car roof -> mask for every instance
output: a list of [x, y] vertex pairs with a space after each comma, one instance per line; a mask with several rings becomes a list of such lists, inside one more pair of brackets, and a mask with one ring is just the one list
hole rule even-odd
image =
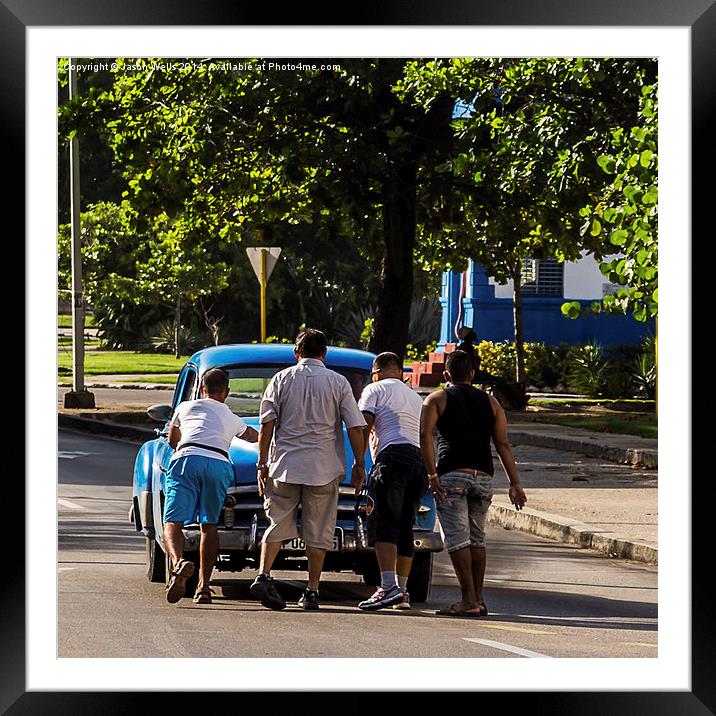
[[[293, 344], [232, 344], [215, 346], [203, 349], [190, 356], [189, 362], [195, 364], [201, 373], [211, 368], [234, 365], [263, 363], [292, 365], [296, 363]], [[362, 370], [370, 370], [375, 354], [370, 352], [356, 349], [329, 346], [325, 362], [328, 367], [356, 368]]]

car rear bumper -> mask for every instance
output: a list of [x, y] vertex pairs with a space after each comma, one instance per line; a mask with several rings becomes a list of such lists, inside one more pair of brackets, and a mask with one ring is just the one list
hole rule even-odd
[[[218, 528], [219, 541], [219, 551], [253, 552], [260, 548], [261, 534], [253, 533], [250, 528]], [[445, 548], [439, 532], [416, 531], [414, 533], [414, 543], [416, 551], [438, 552]], [[342, 528], [337, 528], [342, 534], [340, 542], [341, 546], [340, 553], [369, 552], [375, 551], [371, 547], [361, 548], [353, 531]], [[194, 551], [199, 549], [200, 533], [198, 529], [186, 528], [183, 530], [185, 541], [185, 551]]]

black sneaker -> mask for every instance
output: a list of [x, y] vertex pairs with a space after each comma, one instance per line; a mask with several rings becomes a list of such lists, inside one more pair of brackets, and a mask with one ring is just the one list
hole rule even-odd
[[277, 590], [274, 582], [272, 578], [265, 574], [259, 574], [250, 587], [250, 593], [261, 602], [264, 607], [275, 610], [280, 610], [286, 608], [286, 603]]
[[404, 598], [402, 590], [396, 585], [387, 590], [378, 588], [374, 594], [367, 600], [361, 602], [357, 605], [361, 610], [368, 611], [376, 610], [402, 602]]
[[298, 606], [304, 610], [311, 611], [319, 610], [319, 594], [318, 590], [306, 589], [298, 602]]

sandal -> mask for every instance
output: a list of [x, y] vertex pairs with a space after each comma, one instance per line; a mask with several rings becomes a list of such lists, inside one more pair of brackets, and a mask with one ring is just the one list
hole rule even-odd
[[487, 615], [487, 610], [484, 604], [480, 604], [474, 603], [466, 607], [460, 601], [437, 611], [436, 614], [446, 616], [453, 616], [471, 618], [481, 617]]
[[197, 604], [208, 604], [212, 603], [212, 595], [216, 593], [208, 586], [198, 587], [192, 601]]
[[174, 571], [170, 571], [170, 579], [167, 587], [166, 598], [169, 603], [175, 603], [185, 596], [186, 588], [186, 583], [194, 573], [195, 567], [192, 561], [181, 559], [178, 563]]

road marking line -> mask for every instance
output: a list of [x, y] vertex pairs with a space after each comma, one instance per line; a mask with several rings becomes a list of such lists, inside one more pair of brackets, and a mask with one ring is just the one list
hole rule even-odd
[[553, 658], [547, 655], [519, 648], [511, 645], [484, 639], [472, 638], [463, 638], [463, 640], [480, 644], [500, 650], [512, 653], [529, 658]]
[[639, 642], [626, 642], [625, 645], [637, 646], [638, 647], [643, 647], [658, 648], [658, 644], [647, 643]]
[[60, 567], [59, 566], [58, 571], [68, 571], [73, 570], [76, 568], [70, 567]]
[[75, 459], [79, 457], [83, 457], [99, 453], [90, 453], [82, 451], [57, 451], [58, 458], [63, 459]]
[[618, 623], [628, 622], [644, 624], [648, 625], [657, 622], [656, 618], [644, 617], [616, 617], [608, 616], [604, 617], [600, 616], [562, 616], [540, 615], [531, 615], [517, 614], [512, 616], [522, 619], [549, 620], [575, 622], [580, 622], [587, 621], [591, 622]]
[[64, 499], [58, 497], [58, 503], [63, 506], [72, 509], [85, 509], [85, 507]]
[[528, 628], [516, 627], [480, 622], [480, 626], [485, 628], [502, 630], [542, 635], [554, 635], [554, 632]]

